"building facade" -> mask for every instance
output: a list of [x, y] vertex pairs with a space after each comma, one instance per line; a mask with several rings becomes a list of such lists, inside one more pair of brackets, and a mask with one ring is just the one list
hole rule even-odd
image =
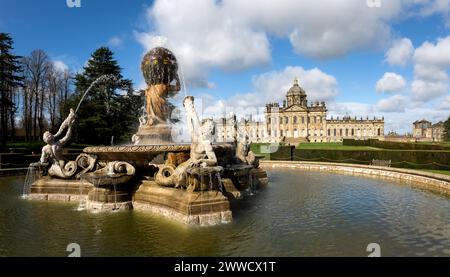
[[441, 121], [435, 124], [433, 124], [425, 119], [421, 119], [423, 120], [415, 121], [413, 124], [413, 138], [417, 141], [423, 141], [438, 142], [443, 141], [444, 124], [445, 123]]
[[232, 141], [234, 127], [246, 132], [251, 142], [285, 142], [291, 144], [296, 144], [302, 142], [340, 142], [344, 139], [367, 139], [371, 138], [384, 139], [384, 118], [378, 119], [367, 119], [353, 117], [333, 118], [327, 119], [327, 108], [325, 102], [308, 103], [306, 92], [300, 86], [297, 80], [294, 80], [294, 84], [288, 91], [282, 105], [278, 103], [271, 103], [266, 105], [264, 122], [250, 119], [246, 120], [243, 119], [238, 122], [235, 116], [227, 119], [222, 119], [215, 121], [216, 125], [216, 141], [221, 142]]

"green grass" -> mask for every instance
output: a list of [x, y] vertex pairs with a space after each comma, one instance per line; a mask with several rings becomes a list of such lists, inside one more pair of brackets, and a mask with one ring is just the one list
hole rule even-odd
[[448, 170], [436, 170], [420, 169], [423, 171], [434, 173], [448, 175], [450, 176], [450, 171]]
[[379, 150], [379, 148], [376, 148], [368, 146], [346, 146], [341, 143], [302, 143], [296, 146], [297, 149], [312, 149], [331, 150]]
[[450, 142], [417, 142], [417, 144], [432, 145], [436, 145], [441, 146], [450, 147]]

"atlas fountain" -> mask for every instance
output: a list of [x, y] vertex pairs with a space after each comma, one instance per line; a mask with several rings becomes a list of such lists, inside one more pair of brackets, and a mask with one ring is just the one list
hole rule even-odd
[[181, 89], [177, 59], [171, 51], [161, 46], [149, 51], [143, 58], [141, 69], [148, 87], [145, 91], [145, 112], [139, 120], [140, 126], [130, 145], [103, 147], [88, 147], [73, 161], [66, 161], [62, 153], [63, 147], [71, 138], [72, 128], [76, 121], [76, 111], [72, 110], [55, 135], [45, 132], [43, 139], [47, 145], [43, 147], [40, 161], [30, 166], [24, 189], [25, 198], [32, 200], [53, 201], [75, 201], [80, 203], [80, 209], [105, 212], [128, 209], [142, 210], [154, 213], [191, 225], [209, 226], [232, 221], [231, 201], [238, 201], [248, 191], [266, 185], [268, 181], [266, 172], [259, 168], [258, 158], [250, 151], [246, 134], [234, 127], [234, 142], [218, 144], [214, 142], [214, 125], [212, 120], [201, 120], [196, 110], [194, 96], [185, 96], [183, 103], [187, 126], [191, 140], [190, 144], [174, 143], [172, 136], [173, 120], [171, 115], [175, 107], [170, 101]]

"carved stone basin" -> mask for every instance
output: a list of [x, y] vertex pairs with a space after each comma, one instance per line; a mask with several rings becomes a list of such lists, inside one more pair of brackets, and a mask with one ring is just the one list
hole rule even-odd
[[213, 167], [194, 167], [186, 169], [187, 176], [188, 190], [196, 191], [215, 190], [221, 190], [221, 179], [220, 174], [224, 169], [220, 166]]
[[82, 174], [81, 178], [85, 180], [92, 184], [96, 187], [106, 187], [115, 186], [128, 183], [135, 175], [135, 168], [130, 164], [126, 162], [118, 162], [116, 161], [107, 163], [105, 167], [101, 169], [91, 173]]
[[[115, 161], [119, 160], [126, 161], [139, 170], [144, 170], [148, 169], [148, 164], [152, 163], [156, 164], [155, 158], [162, 155], [160, 163], [164, 163], [164, 155], [167, 153], [178, 153], [182, 152], [186, 153], [190, 152], [190, 144], [167, 144], [165, 145], [133, 145], [102, 147], [88, 147], [83, 150], [84, 153], [96, 155], [100, 161]], [[219, 161], [219, 165], [231, 164], [230, 160], [234, 154], [234, 147], [230, 144], [215, 144], [213, 147]]]
[[229, 176], [229, 177], [233, 176], [235, 177], [248, 176], [250, 171], [254, 168], [252, 165], [240, 164], [236, 164], [225, 168], [224, 170], [225, 176]]
[[95, 173], [88, 173], [83, 175], [82, 178], [92, 184], [96, 187], [104, 187], [115, 186], [123, 184], [125, 184], [130, 181], [133, 177], [132, 175], [129, 175], [125, 173], [117, 173], [109, 174], [97, 173], [93, 172]]

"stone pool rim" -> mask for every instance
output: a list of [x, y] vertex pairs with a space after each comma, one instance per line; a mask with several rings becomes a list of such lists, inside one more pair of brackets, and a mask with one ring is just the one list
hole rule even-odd
[[322, 162], [296, 161], [276, 161], [260, 160], [260, 167], [265, 169], [286, 168], [317, 171], [324, 171], [341, 174], [356, 175], [362, 175], [372, 177], [395, 180], [411, 183], [415, 187], [442, 194], [450, 198], [450, 176], [434, 173], [410, 169], [397, 168], [355, 164]]

